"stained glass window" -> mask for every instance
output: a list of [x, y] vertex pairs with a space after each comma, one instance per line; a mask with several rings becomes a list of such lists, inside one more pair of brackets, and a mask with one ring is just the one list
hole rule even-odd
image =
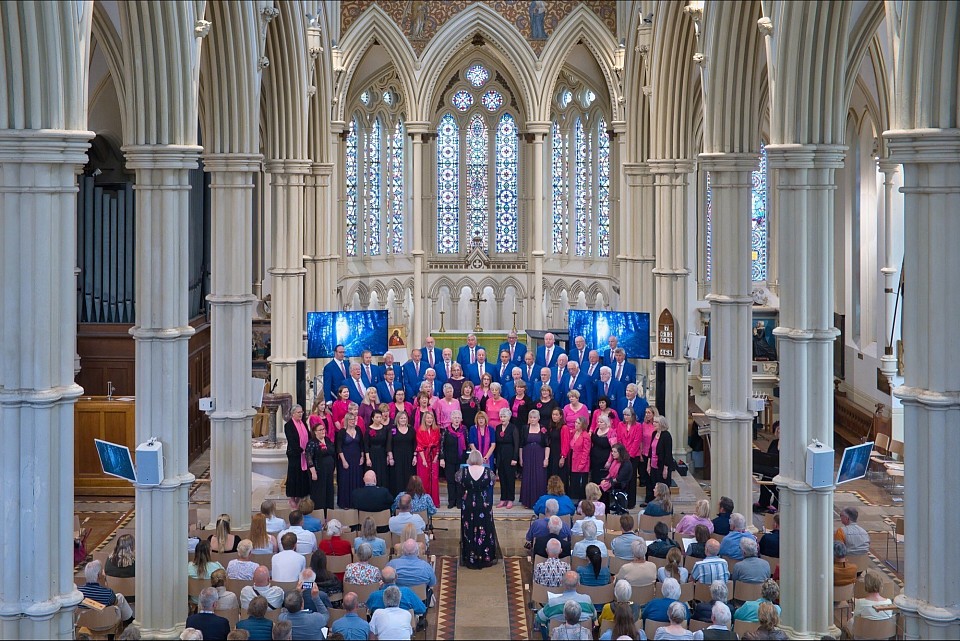
[[391, 223], [390, 227], [391, 237], [389, 246], [393, 253], [402, 253], [404, 240], [403, 227], [403, 213], [404, 209], [403, 194], [403, 183], [404, 179], [403, 164], [403, 147], [404, 129], [402, 120], [397, 121], [391, 143], [390, 168]]
[[437, 188], [438, 210], [437, 229], [438, 253], [459, 253], [459, 221], [460, 217], [459, 190], [459, 179], [460, 141], [459, 128], [452, 114], [448, 113], [440, 119], [437, 140], [437, 163], [438, 183]]
[[561, 95], [559, 101], [561, 108], [566, 108], [572, 100], [573, 96], [572, 92], [566, 89]]
[[366, 232], [366, 246], [370, 255], [380, 255], [381, 183], [381, 119], [376, 118], [368, 134], [366, 163], [367, 175], [367, 185], [365, 200], [365, 207], [367, 219]]
[[601, 117], [598, 122], [597, 131], [598, 150], [597, 161], [597, 213], [598, 257], [609, 257], [610, 250], [610, 139], [605, 120]]
[[467, 111], [473, 104], [474, 100], [473, 96], [468, 91], [460, 90], [455, 93], [452, 98], [452, 103], [454, 107], [460, 111]]
[[577, 118], [574, 127], [575, 165], [575, 248], [576, 256], [589, 256], [591, 252], [590, 228], [591, 222], [591, 208], [592, 202], [590, 173], [591, 175], [590, 133], [585, 130], [582, 118]]
[[589, 107], [593, 103], [596, 98], [594, 91], [588, 89], [584, 95], [584, 106]]
[[383, 101], [388, 105], [392, 105], [394, 101], [394, 97], [392, 92], [388, 90], [383, 92]]
[[466, 138], [467, 161], [466, 168], [467, 205], [468, 223], [468, 237], [472, 245], [475, 238], [480, 238], [480, 247], [487, 250], [488, 197], [488, 128], [481, 114], [475, 114], [470, 121], [467, 131]]
[[366, 105], [370, 103], [370, 93], [367, 91], [365, 91], [361, 93], [360, 98], [361, 102]]
[[565, 147], [565, 137], [561, 134], [559, 124], [554, 121], [552, 137], [552, 177], [553, 199], [552, 209], [553, 219], [553, 252], [558, 253], [566, 252], [568, 229], [568, 218], [565, 206], [567, 201], [569, 185], [567, 174], [567, 153]]
[[346, 202], [346, 252], [348, 256], [356, 256], [358, 244], [357, 238], [358, 234], [358, 128], [357, 118], [355, 118], [351, 121], [345, 144], [346, 149], [345, 170]]
[[518, 248], [518, 167], [519, 144], [515, 119], [509, 114], [505, 114], [500, 118], [496, 135], [496, 251], [500, 253], [515, 253]]
[[468, 81], [475, 87], [482, 87], [489, 79], [490, 75], [486, 68], [481, 65], [477, 64], [468, 68], [465, 74]]
[[495, 90], [490, 90], [483, 94], [481, 101], [484, 107], [490, 111], [495, 111], [503, 105], [503, 97], [501, 93]]

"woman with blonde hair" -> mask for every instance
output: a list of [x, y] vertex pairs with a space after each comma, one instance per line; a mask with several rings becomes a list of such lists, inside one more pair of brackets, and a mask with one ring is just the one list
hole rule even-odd
[[280, 551], [277, 540], [275, 536], [267, 532], [266, 517], [263, 513], [254, 514], [252, 518], [249, 538], [253, 546], [252, 554], [274, 554]]
[[651, 441], [646, 463], [648, 478], [646, 493], [645, 504], [649, 504], [654, 498], [655, 484], [660, 483], [669, 484], [671, 475], [675, 468], [675, 462], [673, 458], [673, 445], [668, 423], [665, 417], [657, 416], [654, 420], [656, 428]]
[[645, 515], [658, 517], [665, 516], [669, 516], [673, 514], [673, 508], [671, 500], [669, 487], [665, 483], [659, 482], [655, 484], [654, 493], [654, 500], [648, 503], [644, 511]]
[[374, 520], [370, 517], [366, 517], [361, 527], [360, 533], [354, 541], [354, 549], [359, 550], [360, 545], [365, 543], [371, 546], [372, 556], [382, 556], [387, 554], [387, 546], [385, 540], [377, 536], [377, 528]]
[[221, 569], [217, 569], [210, 576], [211, 587], [216, 588], [218, 595], [218, 599], [213, 610], [231, 610], [239, 608], [239, 602], [236, 594], [226, 590], [225, 585], [227, 574], [225, 570]]
[[133, 534], [122, 534], [117, 539], [114, 551], [108, 556], [104, 565], [104, 571], [107, 577], [127, 578], [131, 578], [135, 577], [135, 540]]
[[[595, 517], [601, 517], [605, 515], [606, 506], [601, 502], [602, 492], [600, 486], [596, 483], [590, 482], [585, 485], [585, 498], [588, 500], [593, 502], [595, 506]], [[578, 506], [577, 514], [582, 514], [582, 512]]]
[[221, 514], [217, 521], [215, 534], [211, 534], [207, 539], [210, 544], [210, 549], [215, 552], [230, 553], [236, 552], [241, 538], [231, 533], [230, 523], [231, 517], [227, 514]]
[[710, 502], [704, 498], [696, 502], [694, 514], [688, 514], [683, 516], [676, 526], [676, 531], [681, 534], [688, 535], [695, 534], [696, 526], [701, 524], [708, 529], [711, 534], [713, 533], [713, 524], [710, 518]]
[[666, 558], [666, 565], [657, 569], [658, 580], [662, 583], [669, 578], [674, 578], [681, 584], [686, 583], [689, 577], [689, 572], [683, 565], [683, 560], [681, 550], [676, 547], [672, 547], [667, 553]]

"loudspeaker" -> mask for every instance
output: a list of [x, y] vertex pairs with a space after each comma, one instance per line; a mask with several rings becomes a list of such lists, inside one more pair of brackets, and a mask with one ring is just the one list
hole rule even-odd
[[665, 407], [666, 387], [665, 382], [666, 364], [661, 361], [655, 362], [656, 386], [656, 392], [655, 405], [657, 408], [660, 415], [665, 415]]
[[807, 446], [806, 467], [806, 483], [814, 488], [828, 487], [834, 485], [834, 450], [818, 442]]
[[296, 403], [305, 409], [304, 415], [308, 414], [308, 409], [306, 406], [306, 389], [307, 385], [306, 376], [306, 368], [307, 364], [306, 360], [299, 360], [296, 365]]
[[156, 438], [149, 441], [138, 445], [136, 449], [136, 467], [137, 485], [144, 486], [156, 486], [160, 484], [164, 478], [163, 473], [163, 462], [162, 445]]
[[265, 380], [260, 378], [253, 377], [250, 379], [251, 387], [251, 406], [257, 408], [262, 407], [262, 399], [265, 392]]
[[706, 340], [705, 336], [700, 335], [691, 332], [687, 334], [687, 340], [685, 358], [692, 360], [702, 360], [704, 353]]

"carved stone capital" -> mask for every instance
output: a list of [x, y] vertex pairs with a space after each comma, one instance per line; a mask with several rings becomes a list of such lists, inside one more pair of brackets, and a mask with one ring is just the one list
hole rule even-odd
[[773, 32], [773, 25], [771, 19], [768, 17], [761, 17], [757, 23], [760, 31], [762, 35], [767, 36], [771, 36]]
[[259, 71], [262, 71], [270, 65], [270, 62], [267, 56], [260, 56], [257, 61], [257, 66]]
[[196, 37], [201, 38], [206, 37], [209, 33], [211, 26], [212, 22], [205, 20], [197, 20], [194, 27], [195, 35]]

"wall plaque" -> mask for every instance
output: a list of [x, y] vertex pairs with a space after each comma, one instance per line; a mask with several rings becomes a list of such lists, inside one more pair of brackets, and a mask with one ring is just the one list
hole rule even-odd
[[658, 356], [671, 358], [675, 357], [675, 322], [671, 312], [666, 308], [660, 314], [657, 325]]

